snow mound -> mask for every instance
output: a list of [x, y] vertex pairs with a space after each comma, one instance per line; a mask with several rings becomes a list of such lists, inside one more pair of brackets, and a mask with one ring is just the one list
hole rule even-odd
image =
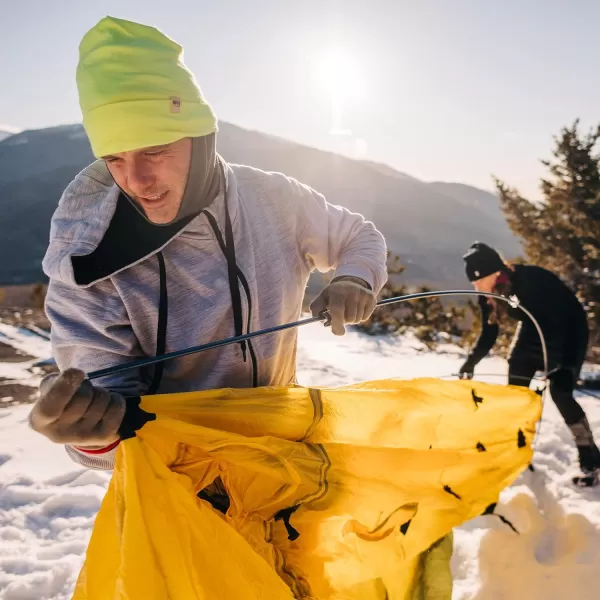
[[568, 513], [555, 502], [554, 510], [545, 515], [536, 500], [527, 494], [520, 494], [501, 508], [504, 514], [514, 514], [512, 521], [520, 534], [516, 534], [507, 528], [501, 529], [497, 526], [482, 537], [479, 555], [480, 589], [473, 599], [478, 600], [497, 598], [526, 598], [530, 600], [546, 600], [550, 598], [575, 598], [579, 600], [597, 598], [600, 587], [600, 532], [595, 524], [582, 514]]

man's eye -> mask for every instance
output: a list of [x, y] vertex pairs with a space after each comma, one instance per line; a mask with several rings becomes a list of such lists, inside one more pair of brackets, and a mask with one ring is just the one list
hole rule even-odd
[[148, 151], [145, 153], [147, 156], [154, 157], [162, 155], [165, 152], [162, 150], [156, 150], [152, 151]]
[[117, 157], [110, 157], [105, 159], [105, 162], [112, 164], [118, 163], [121, 159]]

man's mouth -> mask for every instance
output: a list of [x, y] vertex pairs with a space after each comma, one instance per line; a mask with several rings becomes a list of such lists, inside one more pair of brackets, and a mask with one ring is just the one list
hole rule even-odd
[[160, 193], [152, 195], [141, 197], [140, 195], [139, 200], [145, 203], [155, 203], [160, 201], [167, 195], [168, 191], [165, 191]]

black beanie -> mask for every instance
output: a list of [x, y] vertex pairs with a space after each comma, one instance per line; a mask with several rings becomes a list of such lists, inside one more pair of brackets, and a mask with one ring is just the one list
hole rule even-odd
[[467, 278], [472, 282], [486, 277], [492, 274], [505, 269], [505, 264], [500, 255], [497, 251], [484, 243], [476, 242], [471, 245], [468, 251], [463, 257], [465, 262]]

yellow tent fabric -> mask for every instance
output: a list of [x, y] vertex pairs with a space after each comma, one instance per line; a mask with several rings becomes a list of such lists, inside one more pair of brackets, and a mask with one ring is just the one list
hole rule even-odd
[[[452, 547], [451, 528], [481, 514], [532, 460], [531, 442], [541, 411], [541, 397], [526, 389], [470, 382], [418, 379], [374, 381], [335, 389], [281, 388], [233, 389], [142, 397], [141, 408], [158, 416], [121, 444], [110, 486], [100, 510], [74, 596], [74, 600], [309, 600], [447, 600], [452, 596], [449, 563]], [[226, 514], [214, 508], [226, 493], [229, 504]]]

